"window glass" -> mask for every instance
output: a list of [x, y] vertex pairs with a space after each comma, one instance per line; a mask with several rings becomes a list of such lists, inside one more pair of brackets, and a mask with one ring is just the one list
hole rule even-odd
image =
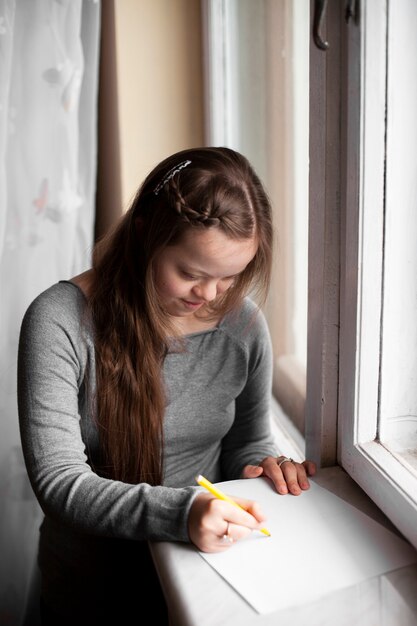
[[401, 0], [401, 3], [390, 3], [388, 36], [386, 157], [383, 280], [380, 386], [379, 435], [381, 442], [411, 468], [417, 469], [417, 232], [417, 192], [416, 173], [417, 151], [417, 82], [409, 79], [417, 73], [417, 3], [413, 0]]
[[274, 394], [286, 413], [297, 425], [300, 431], [304, 430], [305, 377], [307, 345], [307, 266], [308, 242], [309, 60], [309, 0], [273, 2], [262, 0], [213, 0], [206, 5], [208, 76], [208, 143], [229, 145], [247, 156], [265, 184], [273, 205], [276, 236], [271, 291], [265, 311], [272, 337], [275, 361]]

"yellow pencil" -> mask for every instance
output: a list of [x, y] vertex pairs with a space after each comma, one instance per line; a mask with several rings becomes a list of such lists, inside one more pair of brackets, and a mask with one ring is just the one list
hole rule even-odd
[[[201, 486], [205, 488], [216, 497], [220, 499], [228, 502], [243, 510], [245, 510], [240, 505], [231, 498], [225, 494], [216, 487], [207, 479], [201, 475], [196, 477], [197, 483]], [[271, 533], [265, 528], [261, 528], [260, 531], [267, 536], [271, 536]]]

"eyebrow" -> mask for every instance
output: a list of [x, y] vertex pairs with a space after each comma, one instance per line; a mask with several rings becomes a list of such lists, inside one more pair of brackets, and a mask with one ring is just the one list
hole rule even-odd
[[[181, 266], [181, 269], [187, 273], [199, 275], [208, 278], [215, 278], [202, 270], [195, 268], [191, 266]], [[231, 274], [224, 277], [225, 278], [231, 278], [238, 275], [240, 272], [236, 273], [238, 274]]]

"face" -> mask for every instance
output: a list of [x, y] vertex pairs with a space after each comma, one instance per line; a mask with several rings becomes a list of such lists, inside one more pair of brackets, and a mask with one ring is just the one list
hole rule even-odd
[[156, 287], [162, 301], [163, 306], [168, 314], [176, 318], [190, 316], [223, 293], [230, 287], [235, 279], [246, 267], [253, 258], [257, 249], [257, 244], [254, 239], [244, 240], [235, 240], [228, 237], [217, 228], [195, 230], [190, 229], [186, 231], [179, 242], [174, 245], [166, 247], [157, 258], [155, 266], [155, 275]]

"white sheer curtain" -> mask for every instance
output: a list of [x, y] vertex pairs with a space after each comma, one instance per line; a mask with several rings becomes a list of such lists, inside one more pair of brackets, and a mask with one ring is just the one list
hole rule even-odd
[[93, 236], [96, 174], [98, 69], [100, 21], [100, 3], [96, 0], [0, 0], [0, 329], [0, 506], [0, 623], [19, 624], [35, 556], [40, 513], [27, 480], [20, 446], [16, 397], [16, 358], [19, 328], [24, 311], [35, 296], [57, 280], [71, 277], [89, 267]]

